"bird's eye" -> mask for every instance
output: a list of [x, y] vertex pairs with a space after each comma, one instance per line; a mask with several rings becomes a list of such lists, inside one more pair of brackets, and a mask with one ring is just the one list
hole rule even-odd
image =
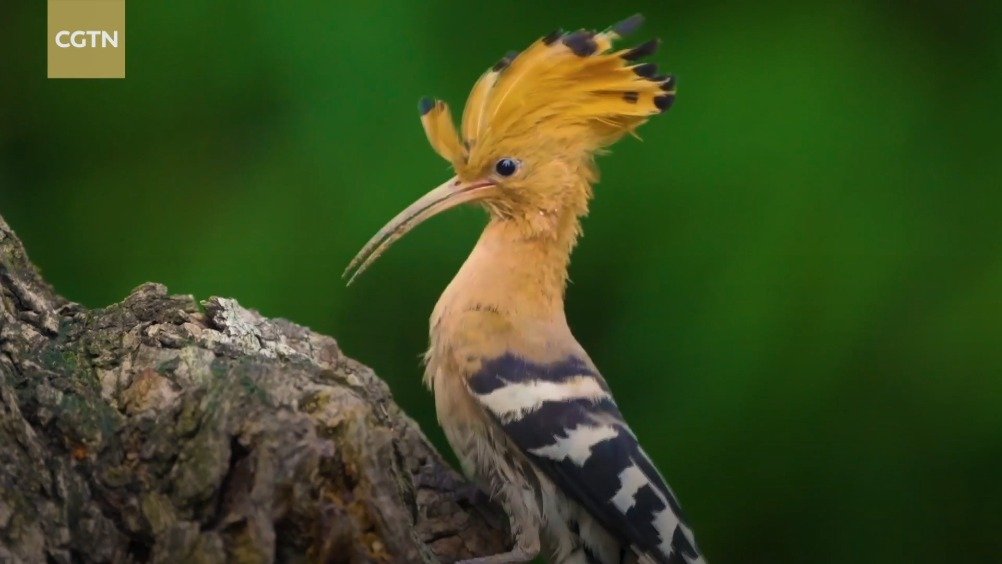
[[513, 175], [517, 170], [519, 166], [519, 162], [515, 159], [506, 157], [498, 160], [495, 166], [495, 170], [500, 176], [507, 177]]

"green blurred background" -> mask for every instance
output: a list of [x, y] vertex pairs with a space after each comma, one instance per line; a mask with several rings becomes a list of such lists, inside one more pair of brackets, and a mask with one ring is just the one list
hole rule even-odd
[[346, 351], [386, 377], [400, 403], [446, 451], [418, 366], [432, 306], [472, 245], [485, 218], [478, 209], [461, 210], [436, 219], [403, 240], [350, 289], [338, 277], [351, 256], [387, 219], [451, 173], [426, 144], [414, 102], [426, 93], [460, 106], [477, 75], [506, 52], [558, 27], [601, 27], [641, 10], [649, 19], [637, 40], [657, 35], [665, 41], [656, 60], [679, 77], [679, 99], [672, 111], [642, 128], [643, 142], [627, 139], [600, 161], [604, 174], [573, 265], [567, 306], [573, 329], [609, 380], [626, 415], [683, 500], [711, 562], [988, 562], [1002, 556], [1002, 144], [1000, 136], [1002, 25], [999, 3], [888, 2], [624, 3], [580, 1], [521, 6], [444, 1], [332, 2], [194, 1], [128, 2], [127, 80], [59, 81], [45, 79], [45, 3], [6, 1], [0, 11], [0, 209], [59, 292], [92, 307], [116, 302], [143, 281], [161, 281], [176, 293], [231, 296], [269, 316], [285, 317], [336, 337]]

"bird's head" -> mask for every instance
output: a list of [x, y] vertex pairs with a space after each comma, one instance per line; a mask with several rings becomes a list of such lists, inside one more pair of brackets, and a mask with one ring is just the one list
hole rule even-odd
[[654, 39], [633, 48], [613, 50], [613, 42], [637, 29], [644, 19], [638, 13], [600, 33], [584, 30], [568, 33], [557, 31], [540, 38], [522, 52], [510, 52], [482, 76], [473, 87], [463, 113], [461, 132], [456, 129], [448, 105], [440, 100], [422, 98], [419, 108], [424, 129], [435, 152], [450, 162], [457, 174], [397, 215], [367, 243], [345, 271], [354, 279], [399, 238], [427, 218], [466, 202], [482, 203], [494, 219], [517, 222], [528, 237], [552, 236], [559, 225], [586, 213], [592, 183], [598, 175], [593, 163], [595, 155], [657, 114], [668, 110], [675, 98], [675, 79], [669, 75], [659, 75], [655, 65], [638, 61], [656, 51], [659, 41]]

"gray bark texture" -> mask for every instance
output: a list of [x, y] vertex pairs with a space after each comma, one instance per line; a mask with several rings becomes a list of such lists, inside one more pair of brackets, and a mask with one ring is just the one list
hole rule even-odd
[[269, 320], [229, 299], [212, 298], [198, 304], [191, 296], [171, 296], [161, 284], [143, 284], [118, 305], [91, 310], [61, 298], [43, 281], [8, 224], [0, 220], [0, 562], [445, 562], [504, 551], [508, 542], [502, 516], [446, 465], [415, 424], [395, 404], [387, 387], [370, 369], [342, 354], [335, 340], [283, 320]]

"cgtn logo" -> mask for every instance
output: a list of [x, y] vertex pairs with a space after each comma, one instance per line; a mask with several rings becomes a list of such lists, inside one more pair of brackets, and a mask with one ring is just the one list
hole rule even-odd
[[64, 30], [59, 30], [55, 36], [55, 43], [58, 48], [119, 48], [119, 32], [115, 30], [111, 32], [91, 30], [89, 31], [78, 30], [74, 31]]
[[49, 78], [125, 78], [127, 36], [125, 0], [48, 0], [47, 45], [47, 74]]

